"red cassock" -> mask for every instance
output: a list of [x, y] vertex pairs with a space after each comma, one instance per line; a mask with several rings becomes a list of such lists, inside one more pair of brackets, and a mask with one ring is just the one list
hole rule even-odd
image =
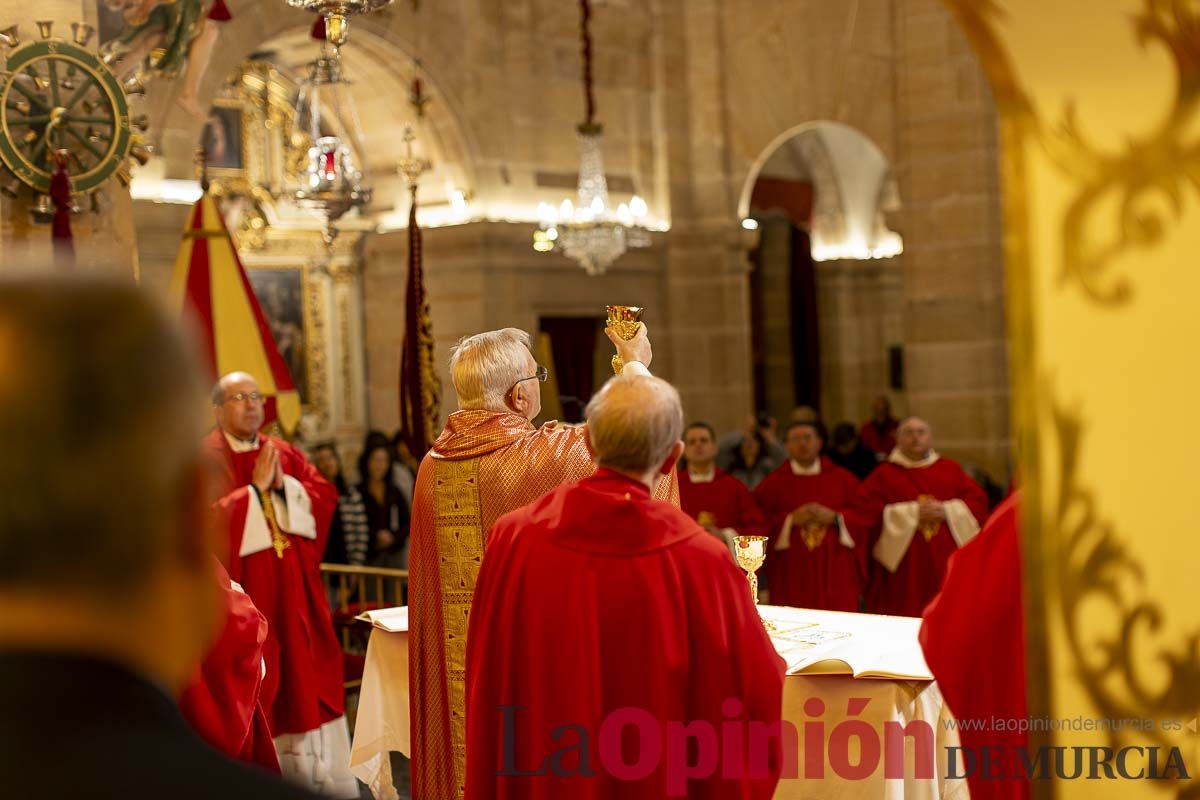
[[225, 568], [214, 560], [217, 581], [222, 591], [227, 616], [223, 629], [201, 666], [196, 679], [184, 690], [179, 702], [180, 711], [202, 738], [228, 756], [278, 772], [280, 768], [272, 738], [260, 700], [263, 677], [262, 656], [269, 626], [247, 594], [233, 587]]
[[790, 461], [772, 472], [756, 488], [754, 496], [766, 517], [770, 537], [765, 566], [772, 604], [809, 608], [857, 612], [865, 575], [865, 540], [860, 536], [850, 548], [842, 540], [840, 528], [835, 524], [819, 530], [803, 531], [795, 527], [790, 530], [788, 547], [782, 551], [775, 548], [790, 512], [809, 502], [819, 503], [843, 514], [850, 506], [860, 486], [856, 476], [821, 456], [819, 473], [814, 475], [795, 475]]
[[985, 522], [987, 515], [987, 499], [983, 489], [965, 473], [959, 465], [950, 459], [939, 458], [928, 466], [909, 468], [889, 461], [881, 463], [865, 480], [846, 519], [856, 540], [864, 539], [869, 560], [870, 574], [866, 596], [868, 612], [919, 617], [925, 606], [940, 589], [946, 570], [947, 560], [959, 548], [945, 520], [927, 537], [923, 531], [916, 532], [894, 572], [888, 571], [873, 555], [882, 534], [883, 513], [887, 505], [916, 501], [923, 495], [939, 501], [961, 500], [979, 525]]
[[[1024, 622], [1018, 521], [1020, 496], [1013, 496], [999, 506], [979, 535], [951, 557], [942, 590], [927, 607], [919, 636], [924, 654], [951, 712], [959, 720], [1026, 719]], [[1027, 735], [1019, 731], [969, 728], [958, 729], [963, 747], [979, 755], [983, 748], [1002, 748], [1002, 764], [1015, 766], [1020, 763], [1015, 749], [1028, 747]], [[979, 769], [967, 775], [972, 800], [1023, 800], [1029, 796], [1029, 787], [1018, 768], [1011, 780], [982, 779]]]
[[273, 735], [308, 732], [344, 715], [342, 652], [333, 629], [331, 611], [318, 568], [337, 501], [337, 490], [294, 448], [282, 440], [259, 434], [260, 442], [271, 441], [278, 452], [282, 471], [296, 480], [310, 499], [315, 539], [286, 533], [287, 546], [280, 557], [272, 547], [242, 557], [243, 531], [256, 492], [250, 484], [258, 451], [233, 453], [220, 429], [205, 438], [205, 450], [223, 471], [226, 483], [213, 507], [224, 530], [229, 532], [227, 564], [230, 577], [241, 585], [268, 621], [269, 631], [264, 650], [266, 670], [261, 699]]
[[[476, 587], [467, 643], [467, 800], [602, 800], [658, 800], [685, 791], [688, 798], [770, 798], [779, 779], [780, 750], [777, 736], [755, 753], [761, 770], [752, 778], [746, 745], [750, 737], [714, 736], [716, 775], [687, 781], [681, 763], [698, 764], [695, 752], [668, 754], [667, 722], [708, 722], [719, 732], [723, 722], [744, 731], [747, 720], [768, 725], [780, 721], [784, 665], [765, 633], [744, 579], [725, 547], [677, 508], [652, 498], [644, 485], [603, 468], [591, 477], [558, 487], [534, 503], [501, 517], [493, 527]], [[605, 739], [603, 721], [618, 709], [637, 709], [644, 725], [624, 727], [624, 738]], [[648, 771], [638, 779], [622, 780], [619, 761]], [[546, 764], [546, 775], [497, 774], [537, 771]]]
[[718, 468], [713, 466], [713, 479], [707, 482], [693, 482], [688, 470], [682, 467], [677, 470], [680, 496], [680, 507], [688, 516], [698, 520], [706, 511], [712, 518], [712, 523], [717, 529], [731, 528], [741, 535], [766, 535], [766, 524], [762, 514], [749, 490], [739, 481]]

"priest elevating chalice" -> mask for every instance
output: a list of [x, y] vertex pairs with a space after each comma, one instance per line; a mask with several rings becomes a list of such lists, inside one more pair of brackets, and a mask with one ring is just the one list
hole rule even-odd
[[[608, 305], [607, 310], [607, 326], [613, 328], [621, 338], [627, 341], [631, 340], [637, 335], [643, 311], [641, 307], [615, 305]], [[615, 374], [620, 375], [624, 366], [622, 360], [618, 355], [614, 355], [611, 362]]]

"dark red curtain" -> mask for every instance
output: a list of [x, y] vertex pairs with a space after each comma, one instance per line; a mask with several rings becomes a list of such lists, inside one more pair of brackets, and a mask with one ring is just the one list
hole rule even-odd
[[795, 405], [809, 405], [820, 412], [820, 369], [819, 330], [817, 310], [817, 298], [814, 263], [811, 254], [810, 237], [806, 231], [793, 224], [790, 253], [790, 278], [792, 349], [795, 396]]
[[603, 322], [594, 318], [566, 317], [545, 317], [540, 320], [541, 331], [549, 336], [553, 353], [554, 365], [545, 365], [552, 368], [556, 377], [563, 409], [563, 422], [583, 422], [583, 410], [595, 389], [594, 373], [595, 349]]

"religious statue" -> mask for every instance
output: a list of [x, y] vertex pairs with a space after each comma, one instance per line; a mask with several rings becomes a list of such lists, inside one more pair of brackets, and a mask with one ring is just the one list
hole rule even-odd
[[155, 76], [170, 79], [183, 75], [183, 85], [175, 102], [199, 119], [204, 115], [198, 103], [198, 89], [200, 81], [210, 61], [219, 37], [218, 23], [231, 19], [224, 0], [103, 0], [106, 8], [121, 15], [125, 26], [118, 36], [104, 45], [106, 51], [119, 51], [124, 57], [116, 72], [122, 80], [142, 66]]

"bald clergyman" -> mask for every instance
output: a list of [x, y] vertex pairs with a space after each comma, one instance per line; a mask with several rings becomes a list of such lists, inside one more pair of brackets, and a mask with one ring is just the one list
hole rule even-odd
[[846, 517], [856, 539], [865, 538], [873, 567], [866, 595], [868, 612], [918, 617], [941, 587], [951, 554], [976, 536], [987, 515], [986, 493], [956, 462], [938, 455], [933, 449], [932, 432], [928, 423], [916, 416], [901, 421], [896, 434], [897, 444], [888, 457], [868, 476]]
[[[780, 719], [785, 666], [761, 623], [746, 581], [724, 545], [678, 508], [650, 496], [656, 477], [671, 472], [683, 451], [681, 406], [677, 391], [660, 378], [637, 376], [612, 380], [588, 403], [586, 435], [600, 467], [592, 476], [560, 486], [528, 506], [502, 516], [491, 531], [487, 557], [479, 577], [468, 640], [468, 775], [466, 800], [659, 800], [668, 796], [702, 800], [766, 800], [774, 794], [780, 767], [779, 740], [755, 741], [754, 728], [767, 729]], [[642, 747], [606, 747], [603, 731], [618, 714], [650, 720], [659, 727], [638, 727]], [[673, 724], [710, 730], [707, 758], [690, 756], [693, 742], [671, 742]], [[669, 755], [657, 761], [641, 757], [658, 746]], [[638, 770], [618, 769], [637, 761]]]
[[337, 491], [292, 445], [259, 431], [264, 421], [263, 397], [254, 377], [241, 371], [225, 375], [214, 388], [212, 402], [218, 427], [204, 441], [204, 451], [222, 478], [213, 511], [228, 537], [228, 570], [267, 619], [269, 627], [264, 652], [266, 671], [261, 697], [284, 776], [332, 798], [358, 798], [357, 784], [349, 770], [349, 734], [345, 718], [342, 658], [319, 568], [337, 499]]
[[[588, 476], [595, 468], [582, 428], [549, 422], [537, 429], [530, 423], [541, 411], [541, 385], [548, 373], [533, 357], [528, 334], [517, 329], [507, 328], [463, 338], [454, 349], [449, 364], [459, 405], [418, 469], [410, 533], [410, 697], [413, 797], [452, 800], [462, 796], [465, 777], [465, 649], [468, 618], [476, 577], [484, 556], [485, 533], [500, 515], [527, 504], [561, 484]], [[647, 375], [653, 352], [643, 324], [632, 341], [623, 341], [611, 328], [606, 332], [624, 363], [624, 375]], [[658, 480], [654, 495], [678, 504], [678, 486], [671, 475]]]

